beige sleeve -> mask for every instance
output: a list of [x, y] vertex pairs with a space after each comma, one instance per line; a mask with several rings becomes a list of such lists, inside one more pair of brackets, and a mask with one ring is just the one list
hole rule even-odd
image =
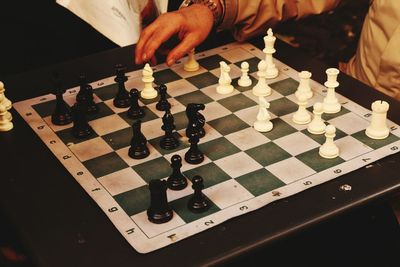
[[233, 31], [234, 36], [239, 42], [257, 35], [265, 33], [267, 28], [275, 26], [279, 22], [291, 19], [298, 19], [313, 14], [319, 14], [328, 10], [335, 8], [341, 0], [225, 0], [225, 15], [220, 27], [222, 29], [229, 29]]

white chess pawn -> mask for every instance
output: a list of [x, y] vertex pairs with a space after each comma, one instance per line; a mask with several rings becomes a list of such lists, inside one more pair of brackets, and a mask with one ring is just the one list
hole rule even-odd
[[248, 74], [249, 70], [249, 66], [248, 62], [242, 62], [241, 65], [241, 69], [242, 75], [238, 81], [238, 85], [242, 87], [247, 87], [251, 86], [252, 82]]
[[152, 99], [157, 97], [157, 91], [154, 89], [153, 84], [154, 79], [153, 75], [153, 71], [149, 64], [147, 63], [144, 68], [142, 72], [143, 78], [142, 76], [142, 80], [144, 83], [144, 87], [142, 91], [141, 92], [141, 97], [145, 99]]
[[327, 77], [327, 81], [323, 84], [327, 87], [327, 94], [323, 101], [324, 108], [324, 112], [330, 114], [336, 113], [340, 111], [341, 110], [341, 106], [336, 96], [335, 92], [335, 88], [339, 86], [339, 84], [337, 81], [337, 77], [339, 73], [339, 70], [335, 68], [330, 68], [326, 70]]
[[313, 112], [314, 116], [311, 122], [309, 123], [307, 128], [308, 132], [312, 133], [313, 134], [322, 134], [325, 132], [326, 126], [324, 122], [321, 117], [323, 113], [323, 104], [319, 102], [318, 102], [313, 105]]
[[293, 122], [300, 125], [309, 123], [311, 120], [311, 116], [307, 110], [306, 108], [307, 106], [307, 97], [304, 95], [300, 95], [298, 101], [299, 108], [298, 109], [294, 114], [292, 118]]
[[299, 76], [300, 82], [296, 92], [295, 95], [298, 99], [300, 94], [304, 94], [307, 98], [307, 99], [311, 99], [313, 95], [313, 93], [310, 86], [310, 79], [312, 75], [311, 72], [307, 71], [301, 71], [299, 74]]
[[385, 101], [378, 100], [378, 101], [373, 102], [371, 106], [372, 112], [372, 116], [370, 125], [367, 127], [365, 132], [367, 136], [373, 139], [383, 139], [389, 136], [389, 129], [386, 122], [387, 114], [389, 108], [389, 104]]
[[12, 103], [5, 95], [5, 90], [4, 85], [0, 80], [0, 105], [1, 103], [5, 107], [7, 111], [6, 115], [7, 119], [11, 121], [12, 119], [12, 114], [7, 110], [10, 110], [12, 107]]
[[194, 72], [198, 70], [199, 70], [199, 64], [196, 60], [195, 55], [195, 51], [193, 48], [188, 54], [188, 58], [186, 62], [184, 64], [184, 70], [190, 72]]
[[253, 87], [252, 91], [255, 96], [269, 96], [272, 92], [272, 90], [267, 83], [265, 78], [266, 74], [265, 73], [267, 66], [266, 62], [263, 60], [261, 60], [258, 65], [258, 73], [257, 71], [258, 80], [257, 84]]
[[273, 124], [270, 120], [271, 118], [269, 113], [267, 109], [270, 107], [270, 103], [267, 102], [263, 96], [259, 96], [259, 111], [257, 115], [257, 119], [254, 123], [254, 129], [260, 132], [267, 132], [273, 129]]
[[320, 146], [319, 151], [320, 156], [324, 158], [330, 159], [335, 158], [340, 155], [339, 154], [339, 149], [334, 142], [334, 139], [336, 130], [335, 126], [331, 125], [327, 125], [326, 128], [325, 134], [326, 140], [324, 144]]
[[216, 89], [218, 94], [229, 94], [233, 92], [234, 90], [233, 86], [231, 85], [231, 81], [232, 81], [229, 75], [230, 69], [230, 67], [223, 61], [221, 61], [220, 64], [220, 72], [219, 85]]
[[278, 75], [278, 70], [274, 63], [273, 62], [273, 56], [272, 56], [276, 51], [274, 47], [274, 44], [276, 40], [276, 37], [274, 36], [271, 28], [269, 28], [267, 32], [267, 36], [264, 37], [265, 48], [263, 50], [266, 56], [265, 55], [265, 60], [267, 64], [267, 67], [265, 73], [265, 77], [268, 79], [272, 79], [277, 77]]
[[0, 105], [0, 132], [3, 132], [11, 130], [13, 127], [13, 123], [8, 119], [6, 113], [7, 115], [7, 111], [8, 112], [5, 106], [1, 104]]

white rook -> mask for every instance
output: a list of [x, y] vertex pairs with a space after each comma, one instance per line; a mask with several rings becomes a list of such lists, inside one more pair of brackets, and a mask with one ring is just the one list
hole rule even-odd
[[335, 92], [335, 88], [339, 86], [339, 84], [337, 81], [337, 77], [339, 73], [339, 70], [335, 68], [330, 68], [326, 70], [327, 77], [327, 81], [323, 84], [327, 87], [327, 94], [323, 101], [324, 111], [326, 113], [331, 114], [339, 112], [341, 110], [341, 106], [336, 96]]
[[387, 116], [387, 112], [389, 109], [389, 105], [388, 103], [384, 101], [379, 100], [374, 102], [373, 102], [371, 106], [372, 112], [372, 116], [370, 125], [367, 127], [365, 132], [367, 136], [373, 139], [382, 139], [386, 138], [389, 134], [389, 129], [386, 123]]

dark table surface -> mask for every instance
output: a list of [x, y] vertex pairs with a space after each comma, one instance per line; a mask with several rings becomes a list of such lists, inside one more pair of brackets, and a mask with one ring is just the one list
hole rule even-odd
[[[218, 264], [267, 246], [273, 241], [330, 219], [346, 211], [378, 201], [383, 200], [400, 190], [400, 154], [393, 155], [373, 164], [371, 168], [363, 168], [283, 200], [271, 204], [254, 212], [230, 220], [206, 231], [167, 247], [148, 254], [139, 254], [130, 246], [92, 199], [86, 193], [17, 113], [13, 109], [14, 123], [14, 130], [0, 134], [0, 160], [1, 164], [0, 185], [0, 209], [12, 225], [34, 263], [40, 266], [147, 266], [153, 266], [159, 263], [173, 263], [173, 266], [190, 266]], [[51, 73], [59, 72], [65, 87], [76, 86], [79, 73], [85, 73], [91, 81], [114, 75], [114, 64], [121, 63], [127, 65], [130, 70], [138, 67], [133, 65], [133, 46], [113, 50], [8, 78], [5, 82], [7, 96], [14, 102], [48, 93], [53, 86], [50, 79]], [[368, 108], [371, 102], [378, 99], [387, 100], [390, 104], [389, 118], [400, 124], [400, 107], [399, 103], [341, 73], [339, 77], [340, 87], [338, 92]], [[329, 67], [278, 40], [276, 57], [295, 69], [312, 71], [314, 80], [323, 83], [326, 78], [325, 69]], [[352, 190], [346, 192], [338, 189], [343, 184], [352, 185]], [[256, 46], [261, 47], [263, 43], [255, 41]]]

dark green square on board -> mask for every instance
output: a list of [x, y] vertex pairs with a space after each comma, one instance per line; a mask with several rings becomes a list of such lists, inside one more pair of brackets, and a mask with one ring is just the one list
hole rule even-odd
[[207, 123], [209, 124], [220, 133], [223, 135], [227, 135], [231, 133], [239, 131], [249, 127], [248, 125], [236, 116], [233, 114], [231, 114], [224, 117], [210, 121], [210, 122]]
[[[141, 107], [143, 108], [145, 114], [146, 115], [142, 118], [139, 119], [143, 122], [142, 123], [153, 120], [158, 118], [158, 116], [153, 112], [145, 106]], [[124, 112], [117, 114], [130, 125], [132, 125], [133, 121], [135, 121], [135, 119], [131, 119], [127, 114], [127, 111], [124, 111]]]
[[172, 170], [170, 166], [170, 164], [165, 158], [161, 157], [155, 159], [133, 166], [132, 168], [140, 175], [142, 179], [149, 183], [150, 180], [155, 179], [162, 179], [167, 177], [171, 174]]
[[350, 112], [350, 111], [342, 106], [340, 111], [336, 113], [331, 114], [325, 113], [322, 114], [322, 119], [326, 121], [330, 120], [343, 115]]
[[283, 97], [272, 101], [270, 102], [270, 106], [269, 111], [276, 115], [276, 116], [280, 117], [294, 112], [297, 111], [298, 107], [298, 105], [287, 98]]
[[72, 126], [71, 128], [67, 128], [56, 132], [57, 136], [66, 144], [76, 144], [84, 142], [94, 138], [98, 137], [97, 133], [93, 130], [93, 132], [90, 136], [83, 138], [75, 138], [72, 134]]
[[314, 149], [313, 149], [296, 156], [297, 160], [298, 159], [317, 172], [319, 172], [337, 165], [343, 163], [344, 161], [342, 158], [338, 157], [332, 159], [328, 159], [324, 158], [319, 155], [319, 147]]
[[219, 100], [218, 102], [226, 108], [232, 112], [233, 112], [247, 108], [257, 105], [257, 103], [252, 100], [244, 95], [242, 94], [238, 94], [233, 96], [232, 96]]
[[132, 216], [148, 209], [150, 205], [150, 193], [148, 187], [148, 185], [145, 185], [126, 192], [124, 192], [114, 196], [114, 198], [117, 202], [128, 215], [128, 216]]
[[280, 118], [276, 118], [270, 121], [273, 123], [273, 130], [269, 132], [261, 133], [271, 140], [274, 140], [285, 136], [291, 134], [298, 131], [296, 129], [281, 119]]
[[153, 75], [155, 79], [154, 83], [155, 82], [158, 85], [169, 83], [181, 79], [181, 77], [176, 73], [170, 69], [164, 69], [166, 70], [161, 70], [156, 72], [155, 71]]
[[[245, 61], [249, 64], [249, 74], [253, 73], [258, 71], [258, 65], [261, 60], [260, 59], [256, 57], [253, 57], [251, 58], [237, 62], [233, 63], [240, 68], [241, 68], [241, 63]], [[253, 86], [255, 85], [254, 83]]]
[[112, 84], [95, 89], [94, 92], [101, 100], [105, 101], [110, 99], [114, 99], [118, 91], [118, 84], [114, 83], [115, 84]]
[[199, 59], [198, 58], [198, 63], [203, 67], [208, 70], [211, 70], [216, 69], [220, 67], [220, 64], [218, 64], [222, 61], [225, 61], [228, 65], [231, 63], [224, 58], [219, 55], [214, 55], [207, 57]]
[[186, 78], [187, 82], [188, 81], [199, 89], [201, 89], [209, 86], [218, 84], [218, 79], [215, 75], [210, 72], [206, 72], [197, 75]]
[[230, 179], [232, 178], [227, 174], [213, 162], [210, 163], [206, 164], [184, 172], [183, 174], [188, 178], [191, 180], [195, 175], [201, 175], [204, 180], [204, 184], [205, 188], [212, 186]]
[[285, 96], [291, 95], [291, 94], [295, 93], [299, 84], [299, 82], [291, 78], [289, 78], [270, 84], [269, 85], [272, 89]]
[[129, 127], [102, 136], [103, 140], [115, 150], [118, 150], [123, 148], [129, 146], [133, 135], [132, 129], [133, 128]]
[[176, 127], [176, 130], [180, 130], [186, 128], [187, 128], [188, 122], [188, 120], [185, 111], [181, 111], [183, 112], [178, 112], [180, 113], [173, 114], [175, 127]]
[[89, 114], [88, 113], [87, 118], [89, 121], [94, 120], [105, 117], [116, 113], [103, 102], [101, 102], [96, 104], [99, 110], [97, 113]]
[[363, 130], [356, 133], [352, 134], [352, 136], [361, 142], [370, 147], [374, 149], [378, 149], [399, 140], [400, 139], [396, 136], [390, 133], [388, 137], [384, 139], [373, 139], [369, 137], [365, 134], [365, 130]]
[[[307, 129], [305, 129], [301, 131], [301, 132], [309, 137], [318, 143], [322, 145], [326, 140], [326, 138], [324, 134], [312, 134], [307, 131]], [[341, 139], [342, 138], [348, 135], [339, 129], [337, 127], [336, 129], [336, 135], [334, 139], [335, 140]]]
[[184, 142], [180, 139], [182, 139], [182, 137], [179, 133], [175, 132], [173, 134], [177, 140], [181, 141], [180, 142], [179, 146], [177, 148], [170, 150], [166, 150], [161, 148], [160, 145], [160, 140], [165, 136], [161, 136], [154, 139], [150, 140], [149, 141], [154, 148], [163, 155], [173, 153], [182, 149], [186, 148], [190, 146], [187, 142]]
[[190, 103], [206, 104], [212, 102], [213, 100], [201, 91], [199, 90], [192, 92], [182, 95], [175, 97], [175, 99], [185, 106], [186, 106]]
[[94, 177], [98, 178], [106, 175], [123, 169], [129, 166], [114, 152], [109, 153], [96, 158], [88, 160], [84, 162], [83, 163], [86, 168], [91, 172]]
[[247, 174], [234, 179], [238, 182], [244, 187], [252, 194], [255, 196], [258, 196], [271, 191], [275, 189], [285, 185], [284, 183], [264, 168]]
[[194, 213], [188, 209], [187, 205], [189, 200], [192, 196], [193, 195], [190, 195], [173, 201], [169, 203], [172, 209], [187, 223], [197, 220], [214, 213], [220, 210], [212, 201], [208, 199], [210, 204], [210, 208], [206, 211], [199, 213]]
[[50, 116], [54, 111], [56, 106], [56, 102], [55, 100], [51, 100], [49, 101], [33, 105], [32, 106], [33, 109], [43, 118]]
[[277, 162], [280, 161], [287, 159], [291, 157], [291, 155], [287, 152], [274, 143], [273, 142], [269, 142], [253, 148], [252, 148], [246, 151], [245, 152], [260, 164], [264, 167]]
[[203, 143], [202, 142], [199, 146], [200, 150], [209, 158], [214, 161], [227, 156], [240, 152], [240, 151], [241, 150], [231, 143], [226, 139], [226, 138], [223, 137], [216, 139]]

